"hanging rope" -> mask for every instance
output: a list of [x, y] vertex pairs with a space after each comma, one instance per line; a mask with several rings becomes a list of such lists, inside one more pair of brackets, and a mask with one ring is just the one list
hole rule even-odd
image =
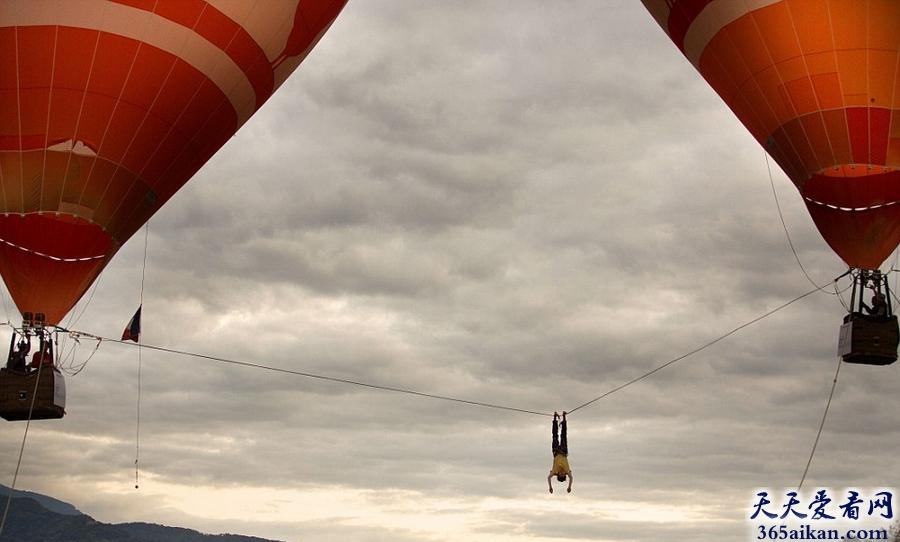
[[[421, 392], [413, 390], [364, 382], [269, 366], [262, 364], [207, 355], [157, 346], [142, 344], [137, 344], [138, 348], [148, 348], [156, 351], [208, 360], [228, 364], [258, 369], [345, 384], [433, 399], [448, 401], [475, 406], [511, 411], [548, 417], [552, 414], [533, 410]], [[671, 360], [599, 396], [568, 411], [569, 415], [650, 376], [715, 344], [807, 297], [822, 290], [823, 286], [816, 285], [815, 288], [784, 303], [710, 341], [705, 344]], [[802, 476], [798, 488], [802, 488], [814, 457], [821, 437], [835, 391], [841, 364], [839, 359], [832, 385], [819, 427]], [[103, 340], [122, 344], [135, 345], [129, 341], [107, 338], [76, 331], [69, 331], [73, 337], [84, 336], [97, 340], [98, 347]], [[1, 536], [12, 493], [10, 493], [3, 519], [0, 523]], [[138, 486], [138, 468], [139, 446], [136, 445], [136, 489]], [[138, 406], [138, 426], [137, 443], [139, 443], [140, 400]], [[20, 464], [25, 444], [24, 438], [18, 459]], [[847, 274], [834, 279], [835, 283]], [[17, 464], [16, 477], [20, 468]], [[12, 488], [16, 487], [14, 478]]]
[[[139, 469], [140, 447], [140, 438], [142, 383], [142, 351], [139, 333], [138, 338], [138, 359], [137, 382], [136, 417], [135, 442], [135, 489], [139, 489]], [[140, 287], [140, 299], [139, 310], [142, 310], [143, 303], [149, 236], [149, 220], [145, 226], [145, 236], [143, 260]]]

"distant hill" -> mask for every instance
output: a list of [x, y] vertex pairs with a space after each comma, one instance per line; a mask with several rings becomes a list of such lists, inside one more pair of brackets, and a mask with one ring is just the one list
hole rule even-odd
[[[261, 538], [229, 534], [217, 535], [205, 534], [192, 530], [145, 523], [107, 524], [99, 522], [80, 512], [72, 505], [40, 494], [15, 490], [0, 542], [280, 542]], [[4, 508], [9, 489], [0, 485], [3, 500], [0, 510]]]
[[[48, 510], [63, 515], [80, 515], [81, 513], [77, 508], [68, 503], [47, 496], [32, 492], [19, 490], [14, 490], [14, 497], [20, 497], [31, 498]], [[7, 486], [0, 484], [0, 496], [7, 497], [10, 490]]]
[[260, 538], [231, 534], [212, 535], [200, 533], [192, 530], [145, 523], [128, 523], [115, 525], [115, 527], [123, 529], [133, 536], [136, 541], [145, 542], [278, 542]]

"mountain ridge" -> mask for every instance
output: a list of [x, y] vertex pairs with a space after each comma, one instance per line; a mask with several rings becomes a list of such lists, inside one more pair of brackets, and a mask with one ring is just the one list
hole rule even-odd
[[[113, 524], [102, 523], [83, 513], [70, 504], [42, 494], [14, 489], [0, 542], [284, 542], [270, 539], [234, 534], [206, 534], [191, 529], [140, 522]], [[9, 495], [9, 488], [0, 485], [0, 494], [5, 500]]]

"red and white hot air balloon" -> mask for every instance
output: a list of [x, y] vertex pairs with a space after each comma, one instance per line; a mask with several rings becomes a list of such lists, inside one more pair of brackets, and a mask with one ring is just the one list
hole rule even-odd
[[343, 8], [346, 0], [3, 0], [0, 4], [0, 273], [21, 313], [45, 314], [47, 324], [57, 324], [87, 289], [118, 249], [257, 111], [309, 53]]

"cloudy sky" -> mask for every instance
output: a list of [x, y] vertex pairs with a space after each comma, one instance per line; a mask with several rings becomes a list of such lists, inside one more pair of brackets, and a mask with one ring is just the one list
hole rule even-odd
[[[814, 289], [790, 251], [762, 150], [635, 0], [450, 2], [352, 0], [322, 41], [288, 82], [150, 223], [144, 297], [144, 343], [233, 360], [545, 413], [575, 408]], [[68, 383], [68, 415], [63, 421], [32, 423], [16, 487], [56, 496], [103, 522], [145, 521], [286, 540], [394, 541], [647, 540], [745, 541], [756, 488], [796, 487], [803, 475], [835, 374], [837, 333], [844, 308], [827, 290], [808, 297], [653, 375], [575, 412], [570, 419], [570, 460], [575, 476], [573, 493], [547, 493], [546, 477], [550, 464], [550, 417], [363, 388], [106, 342], [68, 342], [69, 367], [90, 360]], [[867, 488], [894, 487], [900, 461], [896, 455], [897, 369], [844, 365], [805, 488]], [[104, 337], [118, 337], [140, 301], [144, 230], [127, 244], [64, 325]], [[797, 255], [813, 281], [826, 285], [846, 269], [819, 237], [794, 187], [773, 163], [774, 187]], [[25, 425], [0, 424], [0, 470], [11, 484]], [[5, 320], [19, 319], [4, 290]], [[135, 455], [139, 456], [140, 488], [135, 490]]]

